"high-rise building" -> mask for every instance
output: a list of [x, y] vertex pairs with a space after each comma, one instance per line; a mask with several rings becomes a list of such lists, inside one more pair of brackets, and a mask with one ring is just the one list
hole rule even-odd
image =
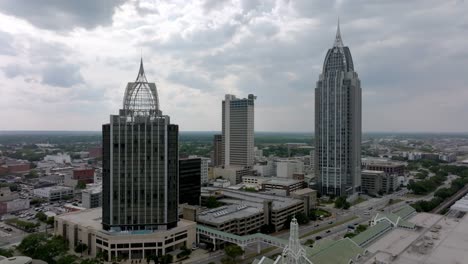
[[319, 190], [323, 195], [332, 194], [338, 196], [347, 196], [360, 191], [361, 179], [361, 87], [358, 75], [354, 70], [353, 60], [349, 48], [344, 46], [341, 37], [339, 23], [333, 47], [327, 51], [324, 63], [315, 91], [315, 141], [316, 147], [315, 164]]
[[213, 158], [212, 156], [213, 165], [214, 167], [223, 165], [223, 161], [222, 154], [223, 153], [222, 146], [222, 134], [215, 134], [213, 138]]
[[190, 158], [179, 159], [179, 203], [181, 204], [186, 203], [190, 205], [200, 205], [201, 181], [201, 165], [202, 161], [201, 158], [195, 157]]
[[104, 230], [166, 230], [177, 226], [178, 218], [177, 210], [178, 200], [178, 126], [170, 123], [170, 117], [161, 113], [155, 83], [149, 83], [146, 78], [142, 60], [136, 82], [129, 82], [126, 89], [122, 108], [118, 115], [111, 115], [109, 124], [103, 125], [103, 213], [102, 222]]
[[228, 167], [232, 165], [239, 166], [252, 166], [254, 162], [254, 102], [257, 97], [250, 93], [247, 98], [241, 99], [237, 98], [233, 95], [227, 94], [222, 103], [222, 152], [223, 164]]

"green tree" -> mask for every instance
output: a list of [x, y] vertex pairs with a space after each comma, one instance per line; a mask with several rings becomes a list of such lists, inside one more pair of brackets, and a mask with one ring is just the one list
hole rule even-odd
[[210, 196], [207, 200], [207, 207], [210, 208], [215, 208], [221, 206], [221, 203], [218, 201], [217, 201], [216, 197], [212, 196]]
[[88, 248], [89, 247], [85, 244], [80, 242], [76, 245], [75, 250], [75, 252], [80, 253], [81, 253], [85, 252]]
[[[226, 255], [228, 260], [226, 263], [236, 263], [237, 258], [243, 254], [244, 254], [244, 251], [240, 246], [232, 244], [233, 245], [227, 245], [224, 249], [224, 251]], [[229, 262], [230, 261], [232, 262]]]
[[342, 196], [341, 196], [335, 199], [335, 201], [334, 206], [335, 204], [335, 208], [340, 208], [347, 209], [351, 206], [349, 202], [346, 201], [346, 197]]
[[260, 229], [260, 232], [264, 234], [270, 234], [275, 232], [276, 231], [275, 229], [275, 225], [273, 224], [268, 224], [263, 225]]
[[46, 222], [47, 218], [47, 215], [46, 214], [42, 212], [38, 212], [35, 217], [40, 221], [42, 222]]
[[77, 185], [76, 183], [76, 188], [79, 189], [85, 189], [86, 187], [86, 183], [82, 180], [78, 180]]
[[56, 264], [77, 264], [78, 260], [78, 257], [74, 255], [69, 255], [67, 254], [62, 256], [57, 259]]
[[3, 256], [8, 258], [13, 256], [13, 252], [14, 253], [12, 249], [8, 249], [0, 248], [0, 256]]
[[360, 233], [366, 230], [367, 228], [367, 226], [365, 225], [359, 225], [356, 227], [356, 231], [359, 233]]

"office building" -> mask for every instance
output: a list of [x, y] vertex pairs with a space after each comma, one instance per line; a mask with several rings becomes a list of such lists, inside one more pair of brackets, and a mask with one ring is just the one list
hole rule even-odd
[[222, 134], [215, 134], [213, 138], [213, 152], [212, 161], [213, 161], [212, 165], [215, 166], [222, 166], [223, 164], [223, 156], [222, 158], [223, 153]]
[[59, 235], [68, 241], [69, 248], [73, 250], [80, 242], [88, 246], [83, 255], [91, 257], [102, 255], [106, 263], [118, 259], [125, 259], [128, 263], [145, 260], [150, 256], [161, 256], [179, 250], [184, 247], [191, 248], [195, 245], [196, 223], [188, 220], [178, 219], [178, 175], [179, 171], [178, 142], [178, 125], [171, 124], [169, 116], [163, 115], [159, 107], [156, 85], [146, 80], [142, 61], [136, 82], [129, 82], [125, 93], [123, 108], [118, 115], [112, 115], [109, 124], [103, 125], [103, 176], [102, 208], [94, 208], [65, 214], [55, 217], [55, 235]]
[[179, 204], [186, 203], [190, 205], [200, 205], [201, 174], [201, 158], [186, 158], [184, 159], [179, 159]]
[[292, 178], [293, 175], [299, 173], [303, 173], [304, 171], [304, 164], [302, 161], [290, 159], [291, 160], [280, 160], [276, 162], [276, 176], [286, 178]]
[[[216, 198], [220, 203], [226, 206], [226, 213], [217, 214], [216, 210], [210, 211], [211, 209], [200, 213], [197, 222], [202, 223], [207, 226], [214, 227], [219, 230], [241, 235], [247, 229], [249, 232], [264, 224], [269, 224], [273, 225], [276, 231], [281, 230], [288, 217], [300, 213], [308, 214], [303, 199], [296, 199], [289, 197], [263, 193], [259, 193], [237, 190], [212, 187], [204, 187], [202, 190], [202, 203], [212, 196]], [[230, 223], [240, 228], [231, 230]], [[242, 206], [239, 209], [230, 205]], [[263, 220], [259, 215], [260, 211], [263, 215]], [[219, 222], [216, 218], [220, 218]]]
[[102, 185], [100, 184], [89, 184], [85, 190], [82, 190], [82, 206], [87, 209], [101, 207], [102, 205]]
[[398, 176], [394, 174], [388, 174], [383, 171], [367, 170], [362, 170], [362, 192], [372, 194], [384, 194], [390, 193], [396, 190], [399, 186], [398, 180]]
[[123, 108], [118, 115], [111, 115], [109, 124], [103, 125], [103, 217], [102, 222], [105, 230], [166, 230], [177, 226], [178, 216], [177, 212], [178, 200], [178, 125], [171, 124], [169, 116], [163, 115], [159, 105], [158, 96], [155, 83], [148, 82], [145, 75], [142, 60], [136, 81], [127, 83], [123, 104]]
[[63, 199], [69, 199], [73, 197], [74, 193], [73, 188], [68, 187], [64, 186], [52, 186], [50, 187], [38, 188], [33, 190], [33, 194], [38, 197], [45, 198], [50, 201], [55, 201]]
[[231, 185], [235, 185], [241, 183], [242, 181], [242, 177], [250, 174], [252, 172], [249, 168], [241, 166], [231, 166], [227, 167], [215, 167], [214, 170], [214, 177], [217, 178], [221, 178], [229, 181]]
[[315, 125], [316, 175], [318, 179], [318, 187], [320, 192], [325, 195], [332, 194], [336, 196], [350, 196], [360, 191], [361, 177], [361, 87], [358, 75], [355, 71], [351, 54], [349, 48], [344, 46], [341, 37], [339, 23], [333, 47], [326, 54], [322, 72], [319, 77], [315, 91]]
[[247, 98], [241, 99], [237, 98], [233, 95], [227, 94], [222, 103], [222, 157], [224, 166], [252, 166], [254, 162], [254, 102], [257, 97], [250, 93]]
[[363, 170], [382, 171], [386, 173], [388, 175], [397, 175], [401, 176], [404, 175], [405, 165], [405, 164], [400, 162], [383, 159], [363, 158], [361, 162]]

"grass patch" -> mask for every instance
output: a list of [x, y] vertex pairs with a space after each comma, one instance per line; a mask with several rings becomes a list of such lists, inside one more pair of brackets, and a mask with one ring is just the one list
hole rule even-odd
[[361, 197], [358, 197], [352, 204], [352, 206], [356, 205], [365, 201], [367, 200]]
[[319, 233], [323, 231], [334, 227], [345, 223], [348, 222], [352, 221], [358, 218], [357, 216], [354, 216], [350, 218], [345, 220], [339, 221], [329, 225], [313, 230], [302, 235], [299, 237], [302, 238], [307, 237], [314, 234]]
[[387, 205], [391, 205], [404, 201], [401, 199], [389, 199], [389, 200]]

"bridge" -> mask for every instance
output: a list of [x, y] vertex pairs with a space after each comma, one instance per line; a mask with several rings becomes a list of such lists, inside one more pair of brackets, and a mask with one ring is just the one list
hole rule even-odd
[[202, 235], [209, 237], [213, 239], [214, 249], [216, 251], [216, 240], [219, 240], [239, 245], [243, 249], [247, 246], [256, 242], [257, 246], [257, 253], [259, 254], [261, 250], [261, 243], [283, 248], [288, 244], [288, 240], [275, 237], [267, 235], [260, 233], [250, 234], [252, 235], [241, 236], [221, 231], [201, 225], [197, 225], [196, 229], [197, 231], [197, 244], [200, 241], [199, 236]]

